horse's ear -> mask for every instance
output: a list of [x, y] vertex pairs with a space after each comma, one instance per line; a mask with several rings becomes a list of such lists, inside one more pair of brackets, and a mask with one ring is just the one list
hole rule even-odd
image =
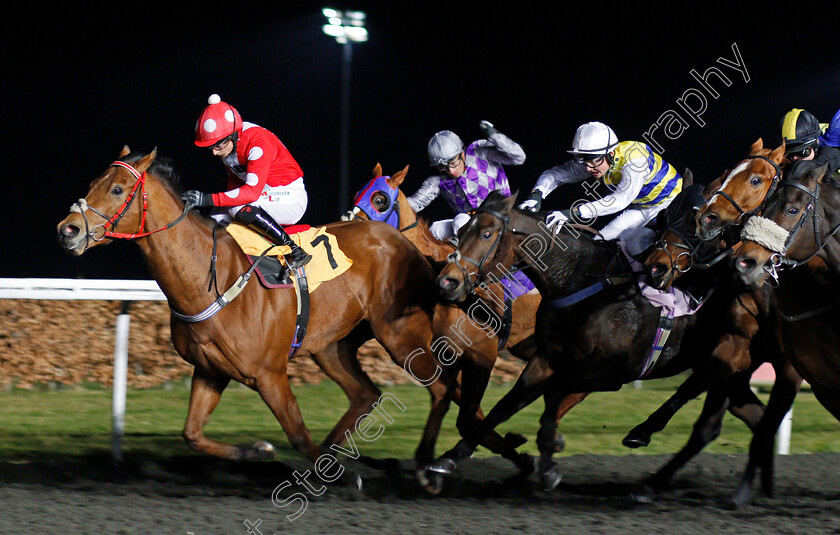
[[758, 138], [752, 145], [750, 151], [750, 155], [755, 154], [762, 149], [763, 149], [763, 140], [762, 138]]
[[124, 146], [120, 153], [118, 158], [122, 158], [130, 154], [130, 150], [128, 145], [124, 145]]
[[374, 168], [373, 171], [373, 178], [377, 178], [381, 176], [382, 176], [382, 167], [380, 163], [377, 163]]
[[693, 175], [692, 171], [688, 168], [686, 168], [683, 174], [683, 188], [689, 187], [689, 186], [693, 185]]
[[723, 177], [727, 175], [728, 171], [726, 172], [706, 186], [703, 190], [702, 195], [706, 200], [710, 199], [713, 194], [719, 190], [721, 185], [723, 181]]
[[828, 176], [828, 169], [829, 165], [827, 161], [826, 163], [820, 166], [815, 168], [811, 171], [811, 176], [817, 175], [817, 183], [822, 183], [823, 179]]
[[403, 182], [408, 172], [409, 167], [408, 164], [405, 168], [399, 171], [386, 180], [391, 187], [399, 188]]
[[135, 166], [136, 170], [141, 173], [148, 169], [154, 161], [156, 157], [157, 151], [156, 147], [152, 152], [140, 159]]
[[785, 157], [785, 142], [783, 138], [781, 145], [775, 149], [770, 153], [769, 158], [777, 164], [781, 163]]
[[510, 196], [504, 199], [503, 204], [505, 212], [509, 212], [514, 206], [516, 202], [516, 199], [518, 195], [518, 190], [514, 191]]

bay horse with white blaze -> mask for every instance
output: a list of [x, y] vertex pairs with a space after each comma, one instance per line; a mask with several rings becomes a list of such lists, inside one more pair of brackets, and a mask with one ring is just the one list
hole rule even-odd
[[[209, 285], [214, 278], [218, 287], [230, 288], [251, 265], [232, 235], [218, 229], [211, 220], [186, 209], [172, 167], [157, 157], [157, 150], [145, 155], [133, 154], [126, 146], [114, 163], [92, 182], [85, 198], [80, 200], [57, 228], [61, 246], [75, 256], [93, 247], [109, 243], [115, 238], [130, 238], [136, 243], [152, 277], [158, 282], [173, 312], [170, 329], [174, 346], [182, 358], [194, 366], [188, 415], [183, 432], [184, 439], [193, 450], [233, 460], [264, 458], [273, 453], [273, 446], [263, 442], [247, 446], [232, 445], [207, 438], [202, 431], [230, 380], [235, 380], [257, 391], [284, 429], [293, 448], [314, 462], [332, 445], [342, 442], [358, 419], [370, 411], [381, 393], [360, 367], [356, 354], [358, 347], [373, 336], [380, 341], [394, 361], [403, 366], [412, 353], [411, 369], [424, 377], [432, 374], [438, 366], [430, 350], [435, 302], [433, 274], [426, 260], [407, 239], [388, 225], [374, 222], [336, 223], [326, 226], [353, 265], [339, 276], [324, 282], [311, 294], [309, 329], [297, 354], [308, 355], [346, 392], [350, 406], [319, 448], [307, 430], [287, 376], [288, 358], [296, 329], [296, 293], [292, 288], [268, 290], [256, 282], [245, 286], [239, 295], [212, 317], [200, 322], [181, 321], [175, 313], [189, 315], [199, 312], [215, 300]], [[429, 385], [433, 405], [416, 456], [423, 467], [433, 459], [434, 445], [448, 401], [444, 379]]]

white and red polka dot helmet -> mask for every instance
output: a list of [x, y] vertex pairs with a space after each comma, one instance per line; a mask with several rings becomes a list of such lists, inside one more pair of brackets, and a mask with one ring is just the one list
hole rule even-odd
[[208, 99], [208, 105], [201, 114], [196, 124], [195, 131], [195, 144], [200, 147], [208, 147], [234, 133], [242, 130], [242, 120], [236, 109], [228, 103], [221, 101], [219, 95], [213, 94]]

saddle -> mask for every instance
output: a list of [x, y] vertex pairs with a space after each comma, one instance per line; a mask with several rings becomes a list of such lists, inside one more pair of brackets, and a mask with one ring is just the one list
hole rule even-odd
[[[325, 227], [311, 227], [307, 225], [287, 226], [286, 231], [297, 244], [314, 258], [305, 266], [310, 291], [315, 291], [320, 284], [338, 277], [352, 266], [352, 260], [348, 258], [340, 248], [335, 237], [327, 232]], [[252, 264], [262, 256], [256, 269], [261, 283], [267, 288], [278, 288], [287, 287], [291, 282], [285, 264], [285, 256], [291, 249], [285, 246], [274, 246], [257, 232], [238, 222], [233, 222], [224, 229], [233, 237]]]

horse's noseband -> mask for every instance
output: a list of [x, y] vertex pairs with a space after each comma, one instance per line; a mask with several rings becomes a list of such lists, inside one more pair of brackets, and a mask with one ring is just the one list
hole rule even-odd
[[[482, 280], [484, 276], [482, 273], [485, 263], [491, 256], [499, 245], [502, 237], [506, 230], [509, 223], [509, 216], [498, 211], [487, 208], [480, 207], [474, 210], [474, 214], [481, 213], [486, 213], [498, 219], [502, 222], [502, 226], [497, 234], [493, 243], [478, 261], [463, 255], [458, 248], [447, 257], [447, 262], [456, 265], [462, 273], [465, 283], [468, 287], [471, 294], [476, 287]], [[467, 267], [460, 262], [462, 259], [476, 267], [476, 272], [470, 272]]]
[[[107, 237], [112, 238], [133, 239], [150, 235], [172, 227], [185, 218], [191, 206], [185, 205], [183, 212], [178, 218], [163, 227], [153, 231], [143, 232], [148, 208], [148, 196], [145, 190], [146, 172], [141, 173], [130, 164], [118, 160], [112, 162], [110, 167], [120, 167], [129, 171], [136, 179], [132, 188], [120, 207], [116, 211], [113, 216], [109, 217], [99, 210], [89, 205], [85, 198], [80, 199], [70, 207], [70, 212], [80, 213], [85, 223], [85, 250], [89, 249], [91, 241], [98, 242]], [[140, 191], [143, 200], [141, 217], [138, 226], [138, 231], [133, 233], [122, 233], [109, 230], [116, 227], [125, 215]], [[91, 227], [86, 216], [88, 210], [103, 218], [105, 222]], [[94, 231], [100, 227], [104, 229], [103, 234], [99, 237], [94, 236]]]

